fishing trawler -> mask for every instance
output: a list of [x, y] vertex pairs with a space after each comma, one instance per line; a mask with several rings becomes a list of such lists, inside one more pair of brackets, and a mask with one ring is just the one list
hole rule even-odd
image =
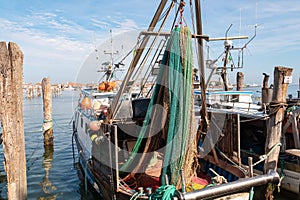
[[[242, 83], [237, 84], [237, 89], [233, 90], [227, 86], [226, 70], [230, 70], [243, 68], [243, 59], [238, 58], [237, 62], [233, 62], [232, 57], [226, 59], [228, 55], [232, 55], [232, 51], [238, 50], [240, 52], [253, 40], [256, 35], [256, 26], [254, 36], [240, 48], [233, 47], [232, 42], [228, 42], [227, 34], [232, 25], [226, 31], [224, 39], [224, 50], [221, 55], [216, 60], [207, 60], [207, 66], [221, 76], [223, 80], [224, 90], [220, 91], [213, 90], [211, 91], [206, 90], [206, 104], [208, 113], [213, 116], [222, 115], [221, 121], [210, 127], [214, 133], [219, 132], [219, 135], [225, 135], [219, 138], [219, 143], [215, 145], [217, 149], [223, 146], [221, 150], [238, 162], [251, 166], [256, 174], [262, 174], [269, 162], [267, 159], [275, 151], [273, 148], [280, 150], [280, 154], [277, 153], [278, 165], [276, 168], [281, 177], [279, 187], [295, 194], [299, 194], [300, 178], [300, 170], [299, 165], [300, 153], [299, 99], [292, 100], [290, 96], [286, 101], [287, 86], [292, 80], [291, 69], [282, 67], [276, 67], [274, 72], [286, 74], [280, 78], [279, 74], [275, 81], [269, 88], [268, 83], [269, 75], [263, 73], [264, 77], [261, 101], [254, 103], [252, 100], [253, 91], [242, 91], [241, 87]], [[275, 123], [280, 128], [271, 131], [273, 123], [270, 123], [272, 116], [277, 115], [279, 108], [278, 101], [286, 104], [286, 107], [282, 108], [281, 115], [277, 116], [278, 121]], [[226, 145], [229, 141], [226, 135], [230, 135], [233, 139], [235, 148], [227, 148]], [[216, 63], [221, 57], [223, 62], [221, 67], [217, 67]], [[193, 91], [200, 102], [199, 95], [202, 91], [197, 90]], [[274, 89], [275, 96], [273, 93], [273, 87], [280, 88], [280, 91]], [[250, 162], [247, 158], [251, 158], [255, 163]], [[237, 73], [237, 82], [241, 74]], [[269, 139], [274, 137], [275, 143]], [[198, 107], [198, 117], [200, 111]], [[280, 137], [276, 136], [279, 132]], [[238, 62], [238, 66], [234, 65]]]
[[[299, 194], [300, 178], [300, 170], [299, 165], [300, 153], [299, 99], [285, 99], [287, 86], [290, 82], [292, 78], [286, 71], [290, 71], [290, 69], [281, 67], [276, 67], [282, 74], [283, 70], [285, 75], [281, 79], [277, 78], [271, 86], [268, 86], [269, 75], [264, 73], [263, 87], [261, 93], [261, 100], [255, 103], [252, 99], [253, 91], [242, 91], [242, 84], [238, 80], [241, 73], [237, 73], [237, 88], [234, 90], [228, 86], [227, 74], [227, 70], [233, 71], [235, 69], [239, 69], [243, 68], [243, 58], [238, 57], [238, 60], [234, 61], [232, 57], [226, 57], [232, 55], [232, 51], [237, 51], [242, 52], [247, 46], [256, 36], [256, 25], [255, 27], [255, 35], [240, 48], [233, 47], [232, 40], [229, 43], [227, 34], [232, 25], [226, 31], [225, 37], [220, 39], [225, 40], [224, 45], [224, 50], [218, 58], [213, 60], [208, 60], [206, 63], [208, 68], [212, 69], [210, 76], [211, 77], [213, 72], [221, 76], [223, 81], [224, 90], [210, 90], [206, 89], [206, 103], [208, 114], [214, 117], [220, 121], [212, 125], [209, 132], [219, 133], [222, 137], [218, 138], [220, 143], [216, 144], [216, 149], [226, 153], [226, 158], [229, 154], [237, 163], [251, 166], [255, 174], [262, 174], [268, 164], [267, 158], [274, 153], [275, 149], [280, 150], [280, 154], [277, 154], [278, 163], [277, 170], [281, 177], [279, 187], [295, 194]], [[272, 128], [270, 123], [272, 116], [276, 115], [279, 109], [276, 97], [282, 97], [281, 102], [286, 102], [286, 107], [281, 111], [282, 115], [276, 118], [283, 118], [275, 123], [282, 127], [275, 131], [271, 131]], [[201, 90], [197, 89], [194, 92], [196, 100], [201, 102]], [[234, 144], [234, 148], [228, 146], [228, 136], [233, 138]], [[273, 89], [274, 85], [282, 89], [273, 96]], [[276, 138], [277, 132], [280, 132], [280, 139], [277, 135], [276, 143], [271, 142], [268, 138]], [[222, 59], [222, 64], [220, 68], [216, 64], [219, 59]], [[196, 114], [200, 115], [200, 108], [196, 107]], [[230, 38], [232, 39], [241, 39], [241, 37]], [[221, 119], [217, 116], [222, 115]], [[247, 160], [251, 157], [251, 161]]]
[[[269, 183], [278, 183], [279, 177], [275, 171], [271, 170], [266, 174], [250, 177], [248, 171], [250, 167], [240, 164], [232, 163], [225, 159], [219, 159], [212, 142], [207, 148], [199, 143], [206, 144], [210, 137], [203, 137], [208, 131], [207, 121], [216, 119], [207, 115], [206, 104], [203, 100], [200, 110], [200, 121], [195, 120], [193, 85], [193, 61], [192, 38], [197, 41], [200, 56], [199, 68], [203, 70], [203, 62], [202, 39], [208, 40], [208, 36], [202, 35], [201, 22], [200, 2], [196, 0], [191, 6], [195, 10], [198, 27], [192, 34], [188, 27], [183, 25], [184, 10], [185, 2], [162, 0], [147, 30], [140, 33], [135, 54], [121, 85], [116, 93], [98, 93], [89, 99], [85, 98], [92, 93], [84, 92], [76, 110], [73, 125], [74, 134], [79, 154], [79, 161], [85, 174], [86, 180], [106, 199], [229, 199], [249, 199], [253, 187]], [[147, 84], [152, 86], [145, 94], [139, 93], [133, 98], [123, 98], [127, 94], [131, 94], [132, 86], [137, 82], [141, 83], [140, 89], [142, 92]], [[177, 14], [168, 33], [162, 31], [173, 7], [177, 7]], [[205, 99], [204, 77], [200, 77], [201, 97]], [[97, 99], [106, 99], [100, 106], [102, 115], [97, 113], [96, 105]], [[102, 110], [101, 105], [107, 105]]]

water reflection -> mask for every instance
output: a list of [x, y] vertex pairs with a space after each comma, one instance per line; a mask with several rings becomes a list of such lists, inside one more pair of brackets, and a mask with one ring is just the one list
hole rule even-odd
[[45, 171], [45, 176], [43, 177], [43, 181], [39, 183], [42, 187], [42, 190], [44, 194], [48, 194], [48, 196], [40, 197], [37, 198], [40, 200], [55, 200], [57, 196], [57, 194], [51, 194], [52, 192], [57, 190], [57, 189], [51, 182], [49, 178], [50, 174], [50, 169], [52, 168], [53, 154], [54, 150], [53, 146], [44, 146], [44, 153], [43, 157], [44, 157], [42, 165]]

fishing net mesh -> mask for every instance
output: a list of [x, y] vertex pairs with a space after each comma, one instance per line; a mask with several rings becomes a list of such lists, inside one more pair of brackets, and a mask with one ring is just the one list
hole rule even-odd
[[191, 177], [195, 175], [197, 166], [197, 150], [195, 124], [193, 105], [193, 74], [191, 34], [188, 27], [176, 27], [172, 32], [166, 47], [155, 87], [142, 128], [130, 158], [120, 169], [122, 171], [131, 171], [131, 174], [140, 173], [146, 170], [155, 151], [161, 152], [163, 156], [163, 162], [161, 172], [161, 180], [162, 186], [166, 184], [165, 176], [167, 176], [170, 184], [174, 185], [178, 188], [181, 187], [180, 170], [183, 169], [186, 183], [190, 182]]

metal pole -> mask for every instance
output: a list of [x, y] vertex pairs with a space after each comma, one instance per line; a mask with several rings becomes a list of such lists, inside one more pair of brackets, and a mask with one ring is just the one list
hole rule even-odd
[[[200, 111], [201, 117], [201, 124], [200, 131], [197, 132], [200, 132], [208, 127], [208, 119], [206, 107], [206, 96], [205, 85], [206, 87], [205, 80], [205, 75], [204, 62], [203, 43], [202, 38], [197, 38], [198, 43], [199, 57], [199, 62], [198, 60], [200, 75], [201, 97], [202, 99], [201, 108], [201, 113]], [[201, 8], [200, 2], [199, 0], [195, 0], [196, 21], [197, 27], [197, 35], [202, 35], [202, 27]], [[200, 138], [198, 133], [198, 135], [198, 141]]]
[[249, 173], [249, 177], [253, 177], [253, 158], [252, 157], [248, 157], [248, 161]]
[[[115, 98], [113, 103], [111, 107], [111, 111], [107, 118], [107, 120], [110, 120], [112, 117], [117, 107], [119, 100], [120, 99], [122, 94], [123, 94], [127, 84], [143, 52], [145, 47], [149, 40], [149, 37], [146, 37], [142, 42], [142, 43], [138, 49], [137, 48], [136, 54], [133, 59], [133, 60], [130, 65], [127, 73], [124, 79], [116, 97]], [[151, 22], [148, 28], [148, 31], [153, 31], [157, 23], [168, 0], [162, 0]]]
[[254, 177], [253, 178], [243, 179], [228, 183], [212, 187], [205, 188], [203, 189], [190, 192], [183, 194], [178, 191], [175, 194], [177, 198], [182, 199], [189, 200], [200, 199], [211, 198], [215, 198], [233, 193], [244, 190], [248, 188], [249, 188], [266, 184], [271, 182], [276, 184], [279, 183], [280, 178], [277, 172], [273, 170], [270, 170], [268, 174]]
[[[298, 86], [299, 86], [297, 93], [298, 92], [298, 98], [300, 98], [300, 77], [298, 81]], [[300, 191], [300, 190], [299, 191]], [[299, 193], [300, 193], [300, 192]], [[299, 196], [300, 196], [300, 195]]]
[[119, 192], [119, 175], [118, 160], [118, 140], [117, 127], [116, 125], [112, 126], [114, 127], [114, 139], [115, 145], [114, 143], [115, 150], [114, 148], [115, 154], [115, 161], [116, 177], [116, 186], [117, 184], [116, 192]]
[[182, 193], [185, 193], [187, 191], [185, 189], [186, 185], [185, 184], [184, 171], [183, 169], [180, 170], [182, 185]]
[[237, 144], [238, 146], [238, 150], [237, 150], [238, 152], [237, 153], [239, 166], [241, 166], [241, 147], [240, 143], [241, 143], [240, 126], [240, 114], [237, 114], [237, 132], [238, 136], [237, 138], [238, 142], [237, 140], [238, 144]]
[[109, 157], [110, 173], [109, 177], [111, 189], [113, 193], [111, 198], [114, 199], [116, 199], [116, 192], [114, 187], [113, 178], [113, 172], [112, 168], [113, 170], [112, 161], [112, 153], [111, 144], [112, 146], [111, 139], [111, 133], [109, 132], [105, 133], [107, 134], [108, 150]]

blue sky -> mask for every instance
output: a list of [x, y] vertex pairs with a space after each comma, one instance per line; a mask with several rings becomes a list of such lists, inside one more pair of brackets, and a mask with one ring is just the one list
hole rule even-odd
[[[129, 36], [132, 31], [146, 29], [160, 1], [156, 0], [113, 0], [109, 1], [105, 0], [100, 1], [92, 0], [66, 0], [62, 1], [56, 0], [35, 0], [19, 1], [15, 0], [7, 1], [1, 0], [0, 11], [0, 41], [16, 42], [21, 48], [24, 53], [24, 81], [33, 83], [40, 82], [43, 77], [49, 77], [53, 83], [76, 81], [85, 64], [93, 65], [87, 60], [96, 58], [95, 49], [110, 48], [106, 44], [109, 40], [109, 29], [113, 30], [114, 37], [127, 33], [115, 40], [117, 46], [126, 41], [126, 48], [120, 54], [125, 56], [127, 48], [134, 45], [135, 40]], [[203, 33], [213, 37], [223, 37], [229, 25], [234, 24], [228, 35], [245, 35], [252, 36], [254, 32], [254, 25], [258, 23], [257, 36], [249, 45], [245, 54], [244, 67], [241, 71], [245, 72], [245, 83], [262, 83], [262, 72], [273, 74], [274, 67], [280, 65], [294, 68], [293, 75], [293, 83], [297, 85], [300, 72], [298, 59], [300, 55], [300, 0], [258, 0], [254, 1], [238, 0], [202, 0]], [[211, 42], [207, 45], [211, 47], [210, 54], [213, 59], [223, 51], [222, 42]], [[91, 66], [93, 70], [89, 72], [93, 76], [99, 76], [96, 72], [97, 66]], [[242, 44], [246, 41], [234, 41], [237, 46]], [[186, 6], [185, 12], [189, 12], [189, 6]]]

